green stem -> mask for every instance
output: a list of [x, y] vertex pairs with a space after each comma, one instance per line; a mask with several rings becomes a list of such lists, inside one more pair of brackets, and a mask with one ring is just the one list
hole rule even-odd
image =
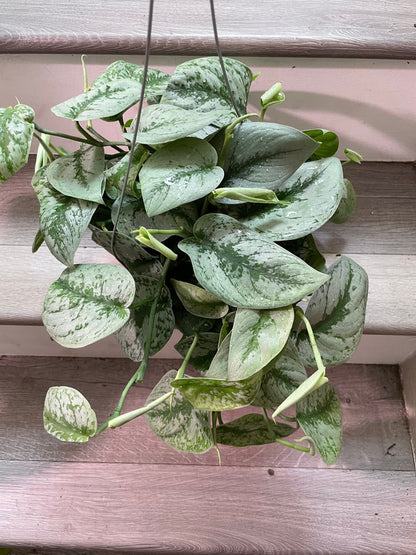
[[171, 397], [173, 393], [170, 391], [147, 405], [138, 409], [129, 412], [119, 416], [115, 418], [110, 419], [108, 423], [108, 427], [113, 429], [122, 425], [150, 411]]
[[[182, 235], [183, 237], [183, 231], [184, 231], [183, 227], [181, 227], [177, 229], [147, 229], [145, 230], [153, 235], [157, 234], [176, 235]], [[140, 233], [142, 229], [138, 229], [136, 230], [132, 230], [131, 233]]]
[[166, 275], [169, 267], [170, 261], [166, 258], [164, 265], [157, 287], [151, 309], [149, 316], [147, 335], [144, 348], [143, 360], [137, 370], [126, 385], [122, 393], [116, 408], [113, 413], [96, 432], [97, 435], [107, 428], [109, 421], [119, 416], [126, 397], [133, 384], [137, 382], [142, 382], [148, 366], [148, 362], [150, 354], [151, 343], [153, 334], [156, 310], [160, 294], [165, 283]]
[[87, 71], [85, 62], [86, 56], [87, 55], [83, 54], [81, 56], [81, 62], [83, 71], [84, 87], [84, 92], [87, 92], [89, 87], [88, 86], [88, 82]]
[[[45, 135], [55, 136], [87, 144], [91, 144], [95, 147], [97, 142], [94, 138], [94, 143], [87, 139], [68, 134], [45, 129], [39, 126], [38, 124], [34, 123], [36, 130], [40, 133], [47, 134]], [[98, 146], [118, 146], [116, 145], [125, 146], [129, 146], [129, 143], [125, 142], [103, 142]]]
[[309, 453], [310, 452], [310, 448], [308, 447], [303, 447], [281, 439], [277, 438], [276, 437], [275, 442], [276, 442], [291, 448], [295, 449], [295, 450]]
[[217, 454], [219, 466], [222, 466], [221, 454], [217, 444], [216, 432], [217, 420], [218, 415], [217, 411], [212, 411], [211, 414], [212, 431], [214, 448], [215, 448]]
[[186, 366], [187, 366], [189, 362], [193, 352], [197, 344], [198, 340], [198, 333], [195, 333], [195, 335], [191, 345], [180, 367], [177, 372], [175, 379], [179, 379], [183, 378], [185, 372]]
[[87, 139], [93, 144], [96, 146], [100, 146], [101, 142], [96, 139], [85, 130], [78, 121], [75, 121], [75, 125], [78, 131]]
[[263, 418], [266, 424], [269, 431], [273, 433], [273, 429], [272, 424], [268, 416], [266, 409], [262, 407], [261, 411], [262, 409]]
[[262, 122], [264, 121], [264, 117], [267, 110], [268, 106], [266, 106], [262, 109], [260, 117], [260, 121]]
[[53, 153], [43, 138], [36, 133], [34, 133], [34, 137], [38, 140], [43, 149], [46, 153], [51, 163], [54, 159], [54, 157]]
[[298, 423], [296, 418], [294, 417], [290, 417], [283, 415], [285, 414], [280, 413], [279, 416], [282, 420], [293, 423]]
[[259, 117], [258, 113], [251, 113], [249, 114], [245, 114], [235, 119], [226, 129], [225, 133], [223, 146], [220, 154], [218, 164], [220, 167], [224, 167], [225, 161], [226, 153], [229, 143], [232, 139], [233, 135], [233, 131], [236, 126], [246, 119], [250, 117]]
[[[90, 134], [100, 141], [108, 143], [110, 141], [99, 133], [93, 128], [92, 124], [89, 123], [87, 126], [87, 130], [88, 130]], [[112, 148], [120, 153], [125, 153], [127, 152], [117, 146], [113, 146]]]
[[317, 365], [317, 371], [325, 371], [325, 367], [322, 360], [320, 353], [318, 349], [313, 331], [309, 321], [306, 317], [301, 309], [297, 306], [296, 312], [299, 317], [304, 323], [308, 333], [309, 339], [313, 352]]

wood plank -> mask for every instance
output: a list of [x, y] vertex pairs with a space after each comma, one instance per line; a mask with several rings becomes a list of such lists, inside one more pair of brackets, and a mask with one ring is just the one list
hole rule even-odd
[[414, 459], [416, 463], [416, 378], [416, 351], [400, 365], [400, 371], [402, 383], [404, 401], [405, 403], [406, 417], [408, 421], [410, 436]]
[[[385, 335], [393, 334], [402, 335], [416, 335], [416, 321], [414, 317], [414, 306], [416, 306], [416, 291], [414, 287], [416, 280], [416, 260], [414, 256], [406, 255], [384, 255], [348, 254], [368, 271], [370, 286], [365, 328], [365, 333]], [[0, 293], [0, 324], [15, 325], [40, 325], [44, 298], [49, 285], [64, 271], [64, 266], [54, 259], [44, 246], [33, 256], [30, 247], [20, 246], [0, 246], [0, 255], [3, 271]], [[114, 262], [113, 257], [102, 249], [85, 247], [78, 250], [76, 263]], [[334, 255], [327, 255], [328, 264], [334, 260]]]
[[413, 472], [381, 472], [292, 469], [187, 467], [158, 465], [144, 466], [139, 465], [23, 462], [6, 463], [0, 465], [1, 502], [0, 507], [0, 544], [7, 545], [80, 549], [84, 548], [133, 551], [138, 554], [199, 553], [207, 555], [221, 553], [261, 554], [294, 553], [383, 553], [407, 554], [416, 551], [413, 508], [416, 501]]
[[[303, 3], [300, 10], [297, 3], [288, 3], [281, 0], [261, 0], [255, 3], [244, 0], [236, 4], [216, 3], [217, 18], [222, 48], [226, 55], [342, 57], [416, 59], [416, 48], [414, 22], [414, 6], [412, 0], [391, 0], [378, 4], [376, 10], [360, 0], [352, 0], [347, 4], [341, 1]], [[142, 0], [133, 5], [126, 0], [117, 1], [117, 18], [112, 9], [103, 9], [102, 2], [78, 0], [68, 3], [64, 0], [50, 1], [16, 0], [11, 4], [2, 0], [0, 6], [2, 21], [0, 32], [0, 53], [20, 52], [25, 53], [144, 53], [148, 3]], [[178, 1], [160, 0], [155, 6], [152, 52], [156, 54], [178, 54], [207, 55], [215, 53], [208, 2], [189, 0]]]
[[[77, 388], [89, 399], [97, 413], [99, 422], [103, 422], [116, 405], [124, 385], [135, 371], [136, 365], [125, 359], [76, 359], [44, 357], [5, 357], [0, 360], [0, 460], [33, 460], [102, 463], [110, 462], [148, 464], [154, 463], [216, 465], [218, 460], [214, 451], [199, 456], [176, 452], [159, 440], [148, 427], [144, 419], [139, 419], [115, 431], [109, 430], [85, 444], [63, 444], [44, 432], [41, 418], [46, 390], [53, 385], [66, 385]], [[327, 372], [341, 400], [344, 423], [344, 444], [341, 456], [335, 467], [346, 469], [410, 470], [414, 468], [397, 366], [376, 365], [345, 365]], [[266, 466], [316, 468], [326, 468], [320, 459], [277, 445], [237, 449], [221, 446], [223, 466]], [[179, 367], [179, 360], [153, 360], [144, 383], [131, 391], [123, 410], [127, 411], [143, 406], [148, 395], [156, 383], [168, 370]], [[229, 420], [257, 409], [250, 408], [224, 413], [224, 419]], [[301, 431], [293, 437], [303, 437]]]

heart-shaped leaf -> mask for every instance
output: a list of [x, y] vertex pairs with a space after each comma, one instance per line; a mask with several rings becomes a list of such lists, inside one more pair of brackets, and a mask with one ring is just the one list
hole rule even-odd
[[214, 148], [208, 143], [202, 140], [194, 138], [185, 138], [166, 145], [152, 155], [144, 165], [140, 172], [140, 181], [142, 194], [147, 214], [151, 217], [166, 212], [183, 204], [206, 196], [220, 184], [224, 175], [223, 169], [217, 166], [217, 154]]
[[[116, 81], [131, 80], [142, 85], [144, 68], [132, 63], [120, 60], [111, 64], [92, 84], [90, 88], [97, 88], [112, 82]], [[156, 69], [148, 68], [146, 80], [145, 98], [153, 97], [162, 95], [170, 79], [169, 75]]]
[[275, 423], [270, 419], [266, 422], [263, 416], [259, 414], [248, 414], [216, 428], [216, 439], [218, 443], [238, 447], [243, 447], [253, 445], [262, 445], [276, 442], [276, 438], [283, 438], [288, 436], [296, 430], [288, 425], [280, 423]]
[[238, 380], [254, 373], [263, 368], [282, 351], [288, 339], [294, 319], [294, 314], [292, 306], [279, 309], [268, 310], [237, 309], [231, 337], [228, 367], [228, 379]]
[[289, 205], [283, 205], [252, 207], [248, 216], [240, 219], [246, 226], [259, 230], [268, 238], [273, 241], [283, 241], [296, 239], [304, 236], [318, 229], [332, 217], [338, 206], [344, 191], [342, 166], [338, 158], [329, 158], [303, 164], [299, 169], [276, 190], [279, 200], [288, 201]]
[[234, 130], [233, 137], [226, 154], [226, 176], [223, 183], [223, 187], [245, 187], [250, 188], [257, 187], [275, 190], [299, 168], [309, 157], [317, 147], [317, 143], [312, 139], [300, 131], [294, 128], [274, 123], [256, 122], [245, 121]]
[[[209, 125], [228, 112], [223, 110], [214, 110], [204, 113], [185, 109], [167, 104], [156, 104], [144, 108], [142, 112], [137, 139], [141, 144], [154, 145], [158, 145], [180, 139], [198, 131]], [[123, 134], [128, 139], [132, 139], [133, 132]]]
[[297, 403], [296, 408], [296, 417], [299, 423], [306, 435], [311, 437], [320, 456], [327, 465], [331, 465], [335, 463], [340, 454], [342, 445], [342, 417], [340, 403], [333, 387], [329, 382], [322, 386]]
[[111, 81], [103, 84], [73, 98], [67, 100], [55, 106], [51, 109], [54, 114], [60, 117], [68, 118], [75, 121], [84, 121], [101, 118], [107, 118], [123, 112], [139, 101], [141, 93], [141, 84], [131, 79]]
[[[151, 254], [142, 247], [140, 243], [133, 238], [117, 231], [114, 246], [114, 252], [118, 260], [130, 269], [145, 263], [151, 263], [152, 266], [156, 266], [156, 271], [152, 273], [158, 274], [161, 270], [160, 262], [154, 258]], [[113, 233], [112, 231], [105, 231], [96, 227], [91, 225], [92, 236], [92, 240], [112, 254], [111, 242]]]
[[[130, 317], [126, 324], [116, 333], [117, 340], [124, 353], [132, 360], [138, 362], [143, 359], [144, 349], [148, 334], [150, 311], [159, 286], [159, 282], [160, 278], [152, 275], [140, 275], [135, 276], [136, 288], [136, 294], [132, 305], [130, 309]], [[157, 353], [169, 340], [173, 332], [175, 323], [170, 293], [167, 287], [163, 287], [157, 301], [155, 317], [150, 348], [150, 355]]]
[[312, 138], [319, 143], [319, 146], [311, 156], [310, 159], [312, 160], [316, 160], [330, 157], [335, 155], [338, 149], [339, 145], [339, 141], [338, 137], [335, 133], [322, 129], [305, 130], [304, 133]]
[[[312, 326], [318, 348], [325, 366], [330, 367], [338, 365], [347, 361], [357, 348], [363, 331], [368, 290], [368, 278], [363, 268], [349, 258], [342, 256], [327, 271], [332, 278], [319, 288], [311, 297], [305, 314]], [[301, 330], [298, 335], [297, 346], [303, 362], [308, 367], [317, 368], [306, 330]]]
[[[128, 154], [123, 157], [115, 164], [108, 168], [104, 172], [106, 182], [105, 186], [107, 194], [112, 198], [116, 198], [120, 193], [124, 184], [125, 177], [127, 170], [130, 155]], [[136, 179], [140, 168], [147, 153], [147, 150], [141, 145], [139, 144], [135, 146], [130, 170], [126, 188], [126, 193], [132, 196], [136, 196]]]
[[286, 346], [281, 355], [269, 363], [263, 370], [263, 376], [261, 385], [258, 394], [252, 404], [254, 405], [273, 410], [278, 406], [306, 380], [307, 376], [306, 372], [293, 341], [289, 339]]
[[95, 342], [107, 336], [121, 328], [127, 321], [130, 313], [128, 308], [133, 300], [135, 292], [135, 284], [133, 278], [123, 267], [109, 264], [82, 264], [64, 271], [58, 280], [51, 285], [46, 295], [42, 317], [44, 325], [51, 336], [57, 343], [65, 347], [79, 348]]
[[[192, 353], [189, 363], [194, 369], [203, 374], [208, 370], [213, 358], [217, 352], [218, 347], [219, 335], [218, 333], [207, 332], [199, 334], [197, 343]], [[175, 345], [175, 349], [184, 357], [185, 357], [190, 348], [194, 338], [193, 336], [189, 337], [184, 337]]]
[[194, 237], [181, 241], [178, 247], [190, 256], [197, 280], [206, 289], [229, 305], [244, 308], [266, 309], [283, 307], [295, 303], [319, 287], [329, 277], [314, 270], [302, 261], [281, 247], [264, 238], [258, 233], [249, 229], [231, 217], [221, 214], [206, 214], [197, 221], [194, 227]]
[[[224, 77], [220, 62], [217, 57], [207, 57], [188, 61], [177, 66], [163, 95], [161, 102], [178, 106], [182, 108], [206, 112], [221, 108], [230, 111], [235, 111]], [[249, 90], [252, 80], [252, 74], [250, 69], [239, 61], [227, 58], [223, 60], [232, 95], [235, 101], [240, 114], [245, 114]], [[231, 122], [234, 116], [230, 114], [219, 119], [219, 124], [224, 125]]]
[[74, 266], [74, 255], [86, 230], [97, 205], [96, 203], [68, 197], [58, 192], [50, 186], [46, 174], [46, 169], [42, 168], [33, 177], [32, 184], [40, 204], [40, 227], [45, 241], [52, 254], [61, 262], [67, 266]]
[[176, 293], [187, 311], [196, 316], [207, 318], [218, 319], [224, 317], [228, 311], [228, 306], [219, 299], [207, 291], [202, 288], [189, 283], [172, 279], [171, 281]]
[[78, 391], [70, 387], [62, 386], [49, 388], [45, 399], [43, 417], [44, 427], [47, 432], [59, 440], [66, 442], [86, 442], [91, 437], [95, 435], [97, 428], [97, 421], [95, 413], [92, 409], [87, 399]]
[[105, 163], [104, 158], [104, 151], [102, 148], [88, 145], [81, 145], [79, 150], [67, 156], [58, 158], [51, 163], [47, 168], [46, 175], [50, 184], [58, 191], [67, 196], [103, 204], [102, 195], [104, 176]]
[[337, 209], [330, 221], [336, 224], [340, 224], [344, 223], [349, 220], [355, 209], [356, 203], [356, 197], [353, 185], [348, 179], [343, 179], [343, 191], [341, 199]]
[[[191, 233], [193, 225], [198, 216], [198, 211], [195, 205], [191, 203], [185, 204], [163, 214], [150, 217], [147, 214], [144, 205], [143, 200], [125, 195], [117, 227], [118, 231], [130, 236], [132, 230], [137, 230], [142, 226], [148, 229], [178, 229], [182, 227], [186, 233]], [[112, 217], [114, 222], [119, 203], [119, 199], [117, 199], [112, 206]], [[170, 234], [157, 234], [157, 240], [163, 241], [172, 235]]]
[[[14, 108], [0, 108], [0, 184], [6, 181], [27, 163], [34, 129], [34, 125], [32, 122], [34, 112], [30, 107], [23, 105], [19, 105]], [[22, 106], [26, 111], [22, 111]]]
[[[196, 410], [189, 401], [184, 398], [178, 390], [175, 390], [173, 397], [154, 408], [150, 411], [146, 413], [146, 419], [150, 427], [157, 436], [172, 447], [180, 451], [195, 453], [203, 453], [209, 450], [213, 445], [213, 440], [209, 420], [209, 413], [205, 411]], [[155, 387], [146, 402], [146, 406], [171, 390], [171, 383], [177, 373], [173, 370], [164, 375]]]

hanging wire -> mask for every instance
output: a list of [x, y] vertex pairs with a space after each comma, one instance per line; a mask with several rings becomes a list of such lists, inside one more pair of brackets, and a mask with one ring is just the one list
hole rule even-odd
[[217, 53], [225, 82], [228, 92], [236, 113], [239, 118], [241, 115], [236, 102], [233, 94], [231, 88], [226, 71], [225, 66], [220, 47], [217, 27], [215, 11], [214, 0], [210, 0], [211, 13], [212, 23], [215, 41]]
[[114, 249], [116, 237], [116, 230], [118, 223], [128, 181], [133, 158], [142, 111], [149, 64], [151, 41], [154, 0], [149, 0], [148, 21], [146, 42], [145, 51], [145, 59], [142, 83], [141, 93], [138, 106], [138, 112], [136, 118], [133, 135], [131, 142], [127, 169], [120, 195], [119, 202], [114, 223], [111, 239], [111, 250], [113, 255], [117, 258], [117, 256]]

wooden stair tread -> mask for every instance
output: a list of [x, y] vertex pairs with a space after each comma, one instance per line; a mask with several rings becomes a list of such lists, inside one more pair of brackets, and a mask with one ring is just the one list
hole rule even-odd
[[[316, 233], [318, 243], [323, 252], [329, 254], [329, 261], [333, 260], [333, 254], [343, 253], [355, 260], [365, 268], [370, 278], [370, 288], [365, 333], [378, 334], [416, 335], [416, 320], [415, 316], [416, 292], [414, 285], [416, 281], [416, 172], [412, 163], [384, 163], [370, 162], [358, 167], [346, 167], [346, 174], [353, 182], [357, 191], [357, 209], [350, 221], [341, 226], [329, 223]], [[0, 290], [0, 324], [40, 325], [44, 296], [50, 284], [60, 275], [65, 267], [52, 257], [44, 246], [35, 254], [31, 253], [30, 247], [38, 226], [38, 203], [30, 185], [33, 166], [32, 159], [30, 164], [2, 186], [3, 201], [0, 207], [0, 252], [3, 268], [2, 286]], [[75, 260], [80, 263], [109, 262], [113, 261], [111, 256], [92, 242], [87, 233]]]
[[[27, 555], [23, 548], [36, 547], [41, 554], [62, 555], [76, 549], [94, 553], [174, 554], [191, 552], [204, 554], [237, 553], [244, 555], [290, 553], [410, 553], [416, 551], [416, 539], [413, 528], [416, 497], [414, 469], [397, 365], [345, 365], [327, 372], [341, 400], [345, 430], [343, 450], [339, 462], [326, 470], [319, 460], [277, 445], [260, 448], [228, 449], [222, 446], [223, 467], [217, 467], [215, 454], [191, 455], [173, 451], [157, 439], [141, 418], [118, 430], [108, 431], [86, 444], [64, 444], [48, 436], [42, 429], [41, 412], [45, 393], [51, 385], [64, 384], [78, 388], [89, 398], [101, 421], [116, 402], [124, 383], [136, 366], [131, 361], [108, 359], [76, 359], [48, 357], [1, 357], [0, 365], [0, 545], [17, 546], [16, 555]], [[152, 360], [144, 384], [130, 392], [125, 409], [140, 406], [161, 375], [177, 365], [178, 361]]]
[[[248, 0], [235, 3], [216, 2], [217, 21], [222, 48], [225, 55], [276, 56], [299, 56], [416, 59], [414, 4], [412, 0], [393, 0], [372, 4], [361, 0], [301, 3], [278, 0], [260, 0], [254, 3]], [[139, 54], [144, 52], [148, 2], [143, 0], [133, 4], [127, 0], [118, 0], [117, 7], [94, 0], [55, 1], [15, 0], [11, 3], [1, 0], [0, 53], [104, 53]], [[181, 2], [166, 0], [158, 0], [155, 4], [152, 50], [153, 54], [186, 55], [213, 55], [215, 51], [208, 1], [185, 0]]]

